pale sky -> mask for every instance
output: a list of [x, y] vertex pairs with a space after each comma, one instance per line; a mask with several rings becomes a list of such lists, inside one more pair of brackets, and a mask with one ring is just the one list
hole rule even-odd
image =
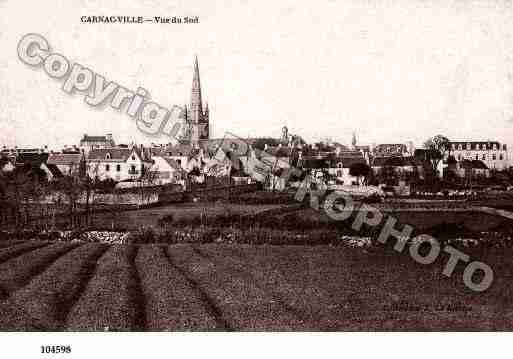
[[[441, 133], [454, 140], [497, 140], [513, 145], [513, 10], [511, 4], [498, 1], [290, 1], [131, 1], [40, 1], [0, 0], [0, 145], [25, 147], [48, 145], [53, 148], [76, 144], [84, 133], [95, 135], [113, 133], [116, 142], [167, 142], [166, 138], [155, 139], [141, 134], [130, 117], [111, 108], [94, 109], [83, 102], [84, 94], [67, 95], [61, 88], [62, 82], [50, 78], [42, 68], [34, 69], [19, 61], [16, 50], [19, 41], [26, 33], [39, 33], [48, 40], [53, 50], [134, 91], [139, 87], [147, 89], [155, 102], [168, 107], [189, 103], [194, 55], [198, 55], [204, 99], [210, 103], [212, 137], [221, 137], [226, 130], [242, 136], [279, 136], [282, 125], [309, 141], [327, 138], [349, 144], [352, 132], [356, 130], [360, 144], [414, 141], [418, 146], [428, 137]], [[199, 16], [200, 24], [85, 24], [80, 22], [81, 15]]]

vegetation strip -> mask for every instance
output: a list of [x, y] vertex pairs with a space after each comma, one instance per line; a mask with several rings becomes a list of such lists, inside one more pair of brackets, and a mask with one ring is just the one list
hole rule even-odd
[[85, 288], [81, 296], [67, 316], [67, 330], [123, 331], [136, 329], [139, 315], [135, 301], [134, 293], [138, 287], [133, 273], [132, 262], [137, 250], [136, 246], [118, 245], [112, 245], [98, 261], [95, 273]]
[[254, 279], [249, 275], [244, 267], [228, 266], [225, 262], [215, 261], [205, 255], [195, 246], [186, 246], [184, 250], [180, 251], [184, 259], [188, 260], [182, 264], [193, 279], [216, 306], [223, 317], [230, 318], [231, 325], [238, 330], [261, 330], [265, 328], [280, 330], [289, 330], [293, 328], [304, 328], [305, 323], [295, 312], [293, 308], [288, 307], [285, 303], [270, 290], [266, 290], [255, 283]]
[[[300, 283], [289, 280], [269, 264], [255, 262], [252, 257], [258, 257], [261, 252], [266, 250], [266, 246], [255, 248], [244, 246], [245, 250], [253, 252], [254, 256], [241, 257], [231, 250], [235, 247], [240, 248], [240, 246], [224, 245], [214, 247], [207, 245], [194, 247], [196, 252], [213, 263], [221, 277], [226, 276], [225, 283], [235, 287], [234, 293], [243, 292], [248, 298], [247, 307], [242, 309], [249, 312], [244, 314], [244, 318], [256, 317], [248, 322], [258, 326], [250, 330], [282, 330], [322, 330], [326, 329], [316, 316], [311, 314], [312, 301], [317, 301], [316, 297], [310, 298], [307, 303], [300, 299], [305, 295]], [[315, 292], [320, 292], [317, 287]], [[288, 260], [294, 261], [294, 257]], [[228, 277], [223, 273], [229, 273]]]
[[0, 265], [0, 278], [2, 278], [2, 282], [0, 282], [0, 292], [3, 298], [26, 285], [32, 278], [41, 273], [57, 259], [78, 246], [76, 243], [58, 243], [42, 247], [36, 247], [37, 250], [26, 252], [19, 256], [5, 262]]
[[140, 248], [136, 260], [136, 266], [140, 276], [142, 289], [146, 300], [146, 324], [148, 330], [208, 330], [225, 329], [226, 324], [220, 325], [219, 320], [209, 311], [194, 285], [185, 277], [177, 267], [171, 264], [162, 246], [152, 245], [145, 245]]
[[97, 260], [107, 250], [107, 245], [97, 244], [84, 244], [61, 257], [26, 286], [13, 293], [9, 299], [2, 306], [2, 310], [4, 319], [1, 327], [12, 330], [63, 330], [67, 314], [83, 290], [94, 270]]
[[36, 241], [32, 242], [25, 242], [18, 244], [5, 248], [0, 249], [0, 264], [22, 254], [42, 247], [48, 244], [48, 242], [43, 242]]
[[[168, 260], [187, 281], [193, 289], [199, 299], [204, 305], [210, 315], [214, 317], [216, 321], [216, 328], [219, 330], [230, 331], [235, 329], [223, 314], [219, 307], [217, 300], [209, 296], [205, 289], [204, 283], [210, 281], [205, 276], [209, 277], [212, 274], [208, 272], [200, 273], [205, 270], [205, 265], [210, 265], [203, 260], [197, 261], [191, 260], [194, 254], [190, 245], [174, 245], [168, 247], [166, 252]], [[223, 290], [219, 287], [221, 291]]]

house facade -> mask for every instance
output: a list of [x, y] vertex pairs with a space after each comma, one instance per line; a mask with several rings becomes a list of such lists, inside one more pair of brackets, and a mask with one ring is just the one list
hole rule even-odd
[[104, 136], [90, 136], [85, 133], [83, 137], [80, 141], [80, 151], [88, 155], [91, 150], [96, 149], [102, 149], [111, 148], [115, 147], [115, 142], [114, 142], [112, 134], [107, 134]]
[[174, 183], [175, 184], [182, 183], [185, 178], [184, 171], [178, 163], [174, 160], [168, 157], [162, 156], [153, 156], [152, 159], [153, 163], [149, 170], [151, 172], [154, 174], [154, 184], [158, 185], [162, 185]]
[[449, 143], [449, 151], [446, 151], [445, 156], [453, 155], [457, 162], [460, 162], [464, 160], [475, 161], [482, 161], [486, 166], [489, 169], [503, 170], [509, 168], [511, 161], [506, 144], [502, 144], [497, 141], [455, 141]]
[[83, 155], [79, 153], [50, 153], [48, 156], [47, 164], [57, 167], [62, 174], [66, 176], [69, 175], [73, 176], [79, 174], [81, 167], [81, 163], [84, 159]]
[[95, 149], [91, 150], [87, 158], [87, 162], [86, 166], [88, 175], [92, 178], [98, 178], [101, 180], [111, 179], [115, 181], [135, 180], [141, 177], [151, 165], [150, 161], [143, 158], [141, 151], [134, 147], [132, 148], [117, 148]]

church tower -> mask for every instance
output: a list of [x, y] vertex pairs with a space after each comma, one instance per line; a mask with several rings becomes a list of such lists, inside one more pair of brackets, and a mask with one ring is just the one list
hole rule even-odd
[[187, 113], [187, 120], [191, 127], [191, 144], [198, 147], [200, 140], [209, 140], [209, 113], [208, 104], [203, 111], [203, 107], [201, 89], [198, 60], [196, 56], [195, 59], [192, 86], [190, 106]]

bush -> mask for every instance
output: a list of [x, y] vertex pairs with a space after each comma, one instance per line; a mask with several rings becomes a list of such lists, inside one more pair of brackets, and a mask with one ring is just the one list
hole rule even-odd
[[164, 216], [160, 218], [159, 217], [158, 223], [159, 227], [166, 227], [174, 222], [174, 215], [172, 214], [168, 214]]
[[142, 227], [142, 228], [134, 232], [130, 233], [127, 239], [127, 243], [132, 244], [148, 244], [157, 242], [157, 237], [154, 231], [151, 227]]

